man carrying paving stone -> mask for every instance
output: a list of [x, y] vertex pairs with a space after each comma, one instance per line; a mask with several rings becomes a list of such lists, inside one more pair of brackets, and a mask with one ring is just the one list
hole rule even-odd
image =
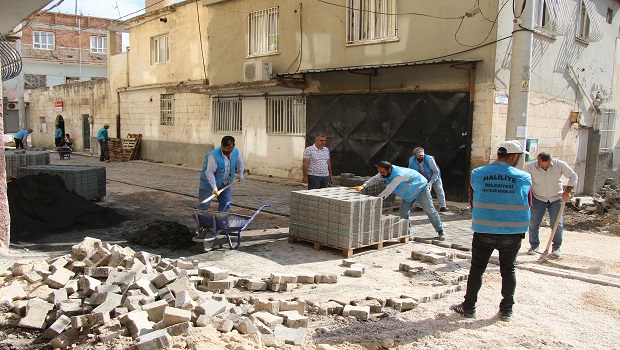
[[[399, 210], [400, 217], [409, 221], [410, 214], [411, 209], [415, 203], [421, 207], [427, 215], [438, 235], [438, 240], [444, 240], [445, 238], [440, 217], [433, 205], [431, 195], [426, 178], [413, 169], [396, 166], [387, 161], [381, 161], [376, 165], [378, 173], [356, 189], [361, 190], [365, 188], [384, 181], [387, 185], [384, 191], [378, 195], [384, 199], [393, 192], [401, 198], [401, 202]], [[410, 222], [408, 232], [411, 233], [411, 225]]]

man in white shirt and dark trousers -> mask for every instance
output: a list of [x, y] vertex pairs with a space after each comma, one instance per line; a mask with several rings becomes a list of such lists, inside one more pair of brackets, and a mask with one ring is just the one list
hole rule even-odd
[[332, 173], [329, 149], [326, 146], [327, 139], [325, 134], [320, 133], [315, 135], [315, 143], [304, 150], [303, 157], [302, 171], [303, 173], [302, 183], [307, 183], [309, 190], [313, 189], [326, 188], [332, 180]]
[[[532, 183], [533, 203], [531, 209], [531, 215], [529, 227], [529, 239], [530, 247], [528, 254], [533, 255], [538, 251], [540, 243], [539, 236], [539, 231], [540, 225], [546, 211], [549, 211], [550, 223], [551, 227], [554, 227], [562, 202], [568, 202], [571, 197], [571, 191], [577, 184], [578, 177], [576, 173], [569, 167], [567, 163], [561, 160], [555, 159], [548, 153], [543, 152], [538, 155], [537, 160], [529, 163], [525, 165], [524, 170], [532, 175]], [[560, 216], [558, 225], [554, 236], [551, 256], [558, 258], [561, 256], [560, 248], [562, 244], [563, 226], [563, 218]], [[562, 176], [566, 177], [568, 181], [564, 189], [561, 180]]]

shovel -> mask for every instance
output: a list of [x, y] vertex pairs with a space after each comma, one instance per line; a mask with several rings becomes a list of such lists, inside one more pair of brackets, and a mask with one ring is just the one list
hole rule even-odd
[[559, 222], [562, 217], [563, 211], [566, 203], [563, 199], [562, 202], [560, 209], [556, 218], [555, 223], [553, 228], [549, 239], [545, 250], [541, 255], [541, 256], [538, 260], [539, 264], [543, 262], [548, 258], [549, 254], [549, 250], [552, 244], [553, 239], [555, 235]]
[[[199, 206], [208, 202], [217, 196], [216, 194], [213, 194], [204, 200], [200, 202], [198, 206]], [[231, 182], [231, 183], [227, 185], [219, 190], [218, 190], [220, 193], [232, 186], [232, 184], [235, 182]]]

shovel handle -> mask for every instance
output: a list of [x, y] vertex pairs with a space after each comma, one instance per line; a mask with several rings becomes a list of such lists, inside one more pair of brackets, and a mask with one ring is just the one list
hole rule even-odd
[[539, 261], [542, 261], [546, 259], [549, 254], [549, 250], [551, 246], [554, 237], [560, 220], [562, 217], [563, 211], [565, 207], [566, 201], [562, 200], [561, 206], [559, 210], [550, 236], [545, 250], [542, 254], [541, 259], [540, 257]]
[[[213, 194], [207, 198], [199, 203], [200, 205], [204, 204], [208, 202], [217, 196], [215, 195], [217, 194]], [[232, 186], [233, 182], [231, 182], [231, 183], [219, 190], [219, 192], [222, 192], [227, 189], [231, 186]]]

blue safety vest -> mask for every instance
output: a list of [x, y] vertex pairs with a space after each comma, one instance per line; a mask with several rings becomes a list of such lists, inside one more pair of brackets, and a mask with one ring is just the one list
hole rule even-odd
[[[429, 165], [429, 158], [433, 158], [434, 161], [434, 157], [427, 154], [425, 154], [424, 157], [422, 164], [418, 162], [416, 157], [415, 156], [411, 156], [409, 162], [409, 168], [411, 168], [419, 171], [420, 167], [420, 165], [423, 165], [424, 169], [426, 175], [425, 176], [427, 180], [430, 180], [432, 176], [432, 171]], [[439, 171], [437, 179], [438, 179], [442, 176], [441, 175], [440, 171]]]
[[105, 142], [105, 141], [109, 140], [107, 128], [106, 130], [105, 127], [102, 127], [102, 128], [98, 130], [97, 137], [97, 139]]
[[531, 175], [504, 162], [497, 162], [473, 170], [470, 183], [473, 191], [472, 227], [475, 232], [499, 234], [508, 234], [523, 233], [528, 231], [530, 217], [529, 198], [529, 192], [532, 184]]
[[227, 185], [233, 181], [235, 173], [237, 169], [237, 161], [239, 154], [238, 148], [233, 148], [230, 157], [230, 166], [229, 173], [225, 175], [225, 161], [220, 146], [212, 151], [205, 155], [205, 160], [203, 168], [201, 172], [200, 178], [200, 182], [205, 185], [210, 186], [207, 178], [205, 174], [208, 165], [208, 161], [209, 155], [213, 155], [214, 158], [217, 164], [217, 169], [214, 174], [217, 186]]
[[406, 168], [393, 165], [391, 175], [387, 178], [383, 178], [388, 186], [397, 176], [407, 176], [409, 179], [398, 184], [393, 192], [406, 202], [413, 202], [424, 188], [427, 186], [427, 180], [418, 172], [413, 169]]
[[23, 140], [23, 139], [27, 134], [28, 136], [28, 130], [24, 129], [16, 133], [14, 136], [15, 139]]
[[55, 130], [54, 137], [57, 138], [59, 138], [63, 136], [62, 133], [62, 129], [58, 128], [56, 129]]

